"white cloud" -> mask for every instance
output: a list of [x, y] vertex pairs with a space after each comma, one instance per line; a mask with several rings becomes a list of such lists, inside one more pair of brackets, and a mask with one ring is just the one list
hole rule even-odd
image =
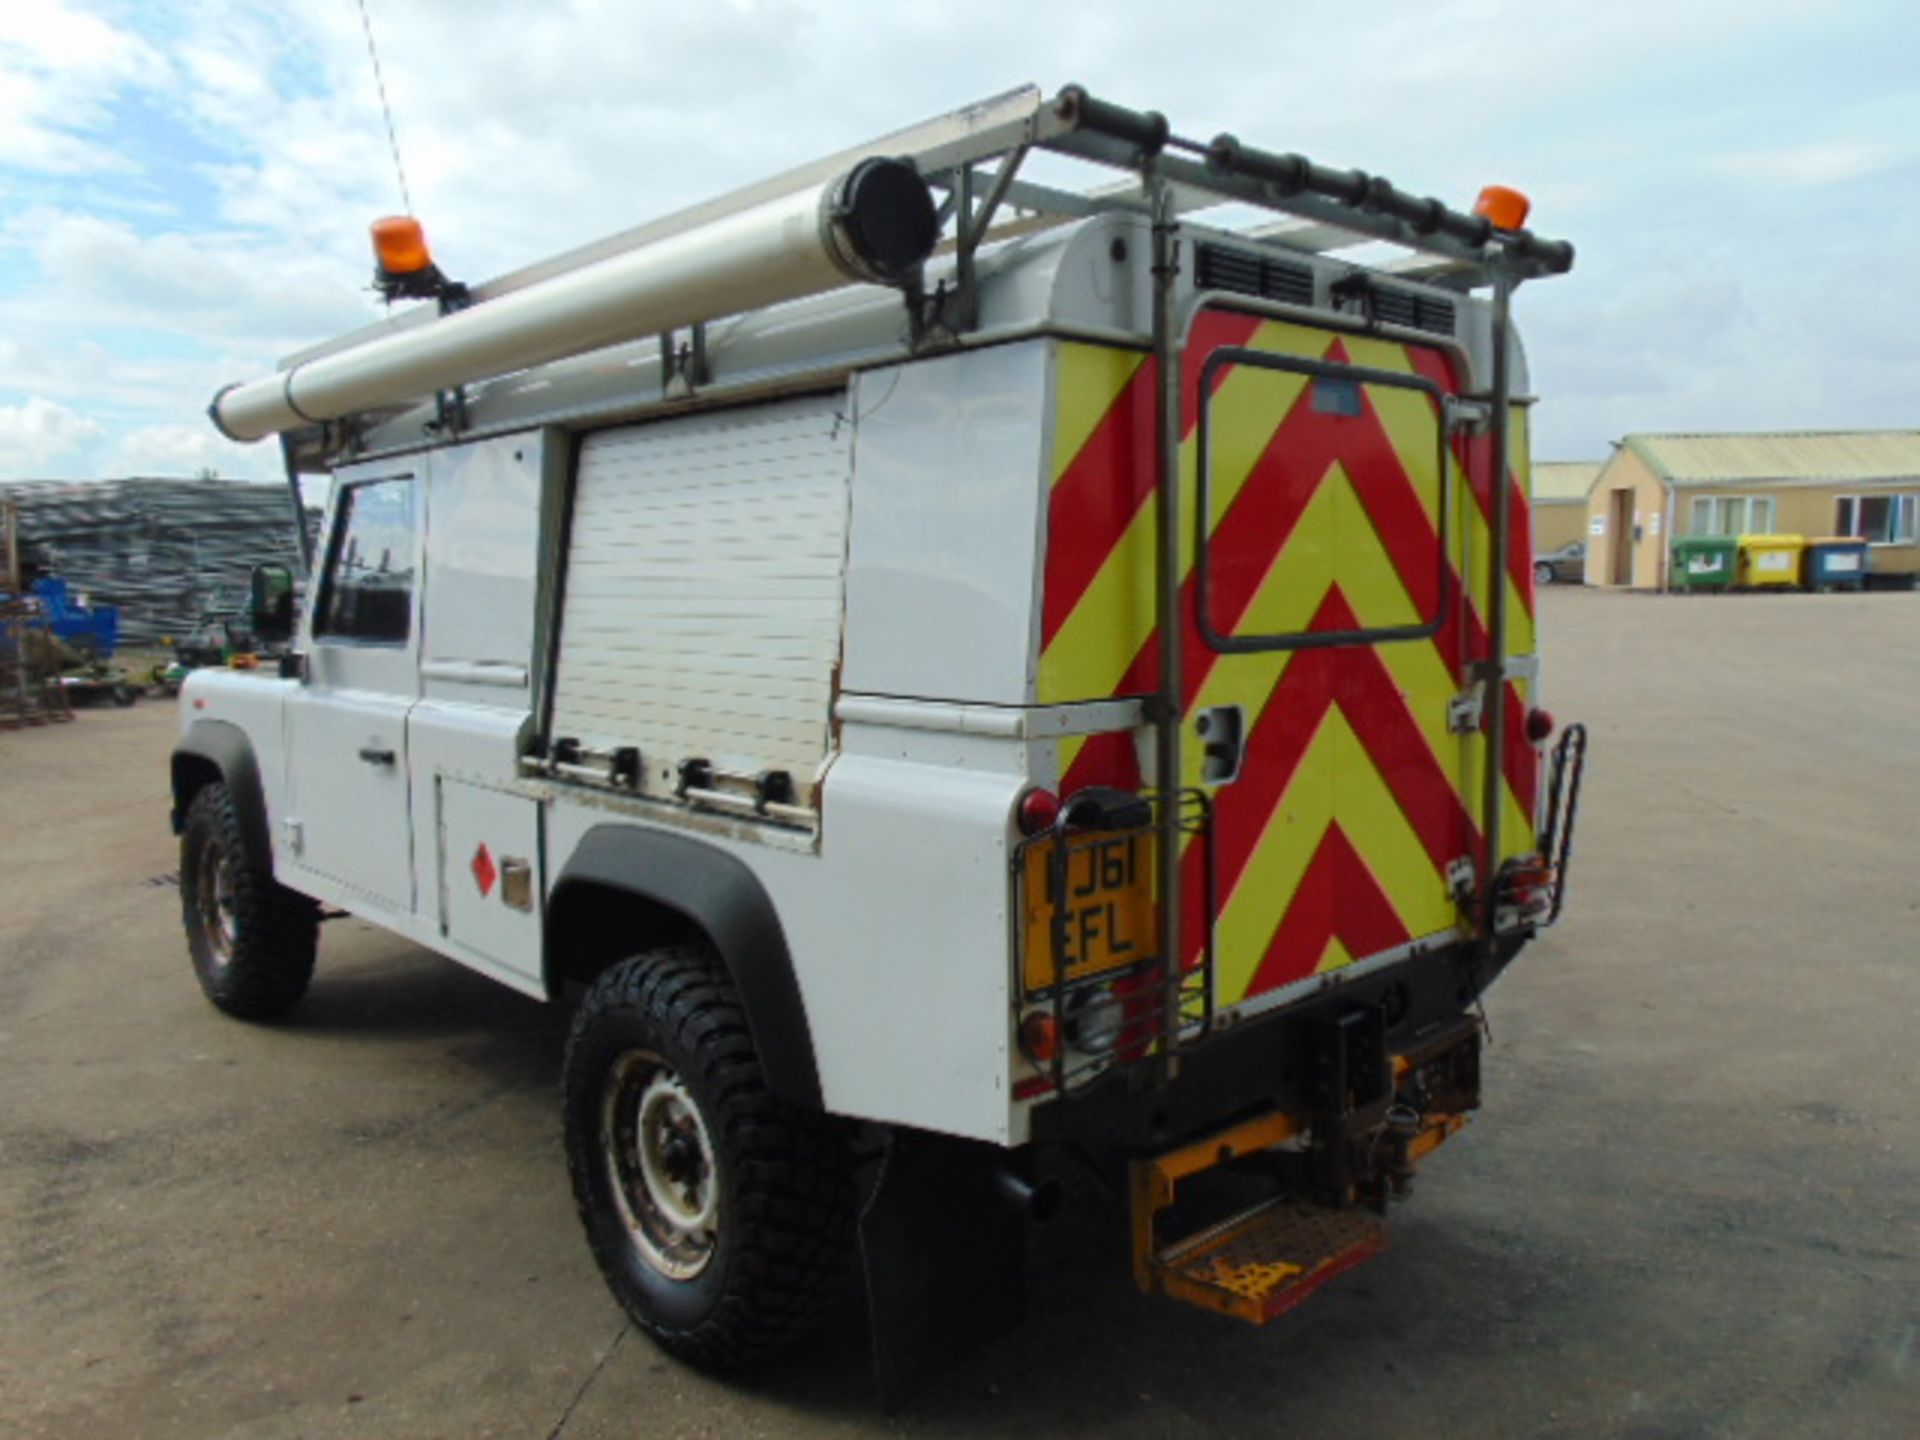
[[49, 467], [97, 443], [105, 434], [101, 426], [65, 405], [35, 395], [19, 405], [0, 406], [0, 475], [9, 478], [30, 478], [46, 474]]
[[1863, 179], [1897, 167], [1920, 155], [1920, 150], [1911, 144], [1879, 140], [1839, 140], [1720, 155], [1712, 161], [1713, 168], [1727, 175], [1771, 183], [1817, 186]]
[[130, 163], [91, 131], [104, 124], [111, 102], [124, 91], [164, 87], [171, 71], [160, 51], [139, 36], [62, 0], [14, 0], [0, 9], [0, 153], [13, 168], [57, 174], [128, 171]]
[[155, 476], [188, 476], [208, 468], [225, 477], [255, 477], [265, 470], [262, 450], [238, 446], [221, 438], [209, 424], [171, 423], [139, 427], [125, 434], [109, 452], [109, 469], [116, 474]]
[[205, 342], [227, 343], [238, 337], [299, 338], [365, 321], [371, 311], [365, 270], [326, 246], [240, 232], [140, 232], [124, 221], [74, 213], [39, 211], [6, 226], [2, 234], [31, 252], [50, 287], [40, 298], [53, 301], [71, 319], [98, 324], [178, 326]]

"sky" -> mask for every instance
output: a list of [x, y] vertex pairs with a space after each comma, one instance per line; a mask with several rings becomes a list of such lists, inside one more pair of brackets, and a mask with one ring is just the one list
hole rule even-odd
[[[1096, 95], [1166, 112], [1181, 135], [1232, 131], [1252, 143], [1364, 169], [1466, 207], [1484, 183], [1509, 183], [1533, 197], [1533, 228], [1577, 244], [1575, 272], [1522, 289], [1518, 313], [1532, 368], [1536, 459], [1601, 459], [1629, 431], [1920, 427], [1920, 5], [1911, 0], [1266, 0], [1262, 3], [1035, 0], [367, 0], [411, 200], [446, 272], [475, 282], [1018, 84], [1086, 84]], [[196, 473], [276, 477], [277, 447], [226, 443], [204, 418], [218, 386], [271, 373], [281, 356], [374, 318], [366, 224], [403, 208], [357, 0], [4, 0], [0, 5], [0, 479]]]

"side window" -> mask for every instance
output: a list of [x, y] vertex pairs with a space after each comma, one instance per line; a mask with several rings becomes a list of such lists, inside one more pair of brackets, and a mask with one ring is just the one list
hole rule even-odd
[[409, 637], [415, 561], [414, 483], [410, 477], [357, 484], [342, 493], [337, 521], [329, 548], [314, 628], [316, 636], [386, 643], [405, 643]]
[[1920, 499], [1913, 495], [1841, 496], [1837, 501], [1836, 534], [1864, 539], [1877, 544], [1912, 544], [1916, 535], [1916, 521], [1920, 519]]

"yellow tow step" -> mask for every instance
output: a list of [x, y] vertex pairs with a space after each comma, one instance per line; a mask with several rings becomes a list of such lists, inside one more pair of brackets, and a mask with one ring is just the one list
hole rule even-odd
[[1355, 1209], [1337, 1210], [1275, 1199], [1163, 1250], [1154, 1260], [1160, 1289], [1169, 1296], [1262, 1325], [1301, 1303], [1325, 1282], [1381, 1252], [1387, 1246], [1387, 1226], [1375, 1216]]
[[1180, 1180], [1279, 1144], [1298, 1133], [1286, 1114], [1271, 1111], [1159, 1156], [1133, 1161], [1130, 1178], [1135, 1279], [1140, 1288], [1263, 1325], [1301, 1302], [1327, 1281], [1385, 1249], [1386, 1225], [1370, 1213], [1311, 1206], [1282, 1198], [1269, 1201], [1163, 1248], [1157, 1242], [1154, 1218], [1172, 1202]]

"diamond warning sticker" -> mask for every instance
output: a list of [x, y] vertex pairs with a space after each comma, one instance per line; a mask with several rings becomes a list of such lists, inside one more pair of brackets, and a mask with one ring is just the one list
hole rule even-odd
[[483, 898], [488, 897], [497, 879], [498, 873], [495, 863], [486, 844], [482, 842], [476, 848], [470, 864], [470, 871]]

